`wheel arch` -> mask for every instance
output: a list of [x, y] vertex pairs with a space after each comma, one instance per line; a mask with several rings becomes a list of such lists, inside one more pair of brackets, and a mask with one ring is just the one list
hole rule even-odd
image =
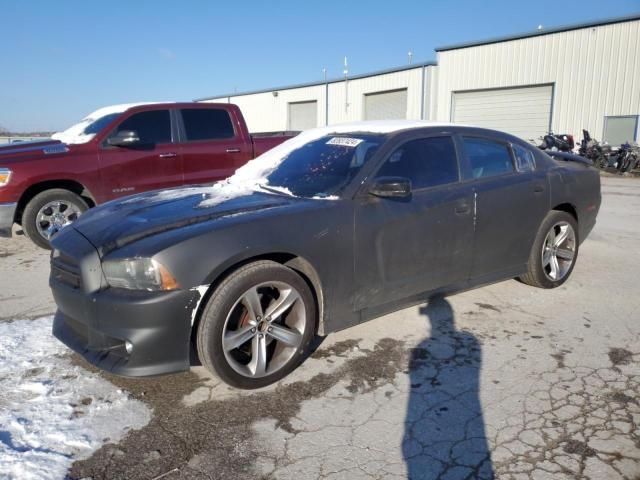
[[325, 335], [324, 322], [324, 289], [319, 275], [313, 265], [308, 260], [301, 256], [285, 252], [272, 252], [249, 257], [234, 263], [218, 274], [212, 282], [207, 287], [206, 292], [199, 301], [195, 315], [191, 333], [191, 339], [192, 353], [198, 355], [195, 347], [195, 339], [201, 319], [202, 313], [209, 299], [215, 290], [222, 281], [235, 271], [244, 266], [251, 263], [262, 260], [269, 260], [291, 268], [302, 277], [310, 288], [316, 304], [316, 308], [318, 312], [318, 320], [316, 324], [316, 333], [320, 335]]
[[86, 186], [77, 181], [68, 179], [57, 179], [55, 180], [48, 180], [39, 182], [32, 185], [27, 188], [20, 198], [16, 210], [14, 221], [21, 225], [23, 212], [27, 204], [37, 195], [45, 191], [53, 189], [62, 189], [67, 190], [80, 196], [86, 201], [90, 208], [94, 207], [96, 204], [95, 198]]
[[552, 208], [552, 210], [561, 211], [565, 212], [573, 216], [577, 223], [579, 221], [576, 207], [572, 204], [567, 202], [564, 203], [559, 204]]

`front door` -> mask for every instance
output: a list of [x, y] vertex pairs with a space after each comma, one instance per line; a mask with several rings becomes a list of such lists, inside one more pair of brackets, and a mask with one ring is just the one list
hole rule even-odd
[[359, 310], [403, 299], [422, 292], [430, 291], [466, 280], [469, 272], [473, 238], [473, 193], [469, 184], [461, 183], [455, 143], [449, 135], [414, 138], [400, 145], [385, 160], [373, 178], [400, 177], [411, 179], [413, 192], [409, 198], [379, 198], [367, 194], [356, 200], [355, 223], [355, 277], [357, 282], [354, 309]]
[[103, 198], [106, 200], [145, 191], [183, 185], [182, 159], [173, 140], [170, 111], [165, 109], [134, 113], [122, 121], [109, 136], [115, 135], [121, 131], [135, 131], [140, 139], [139, 143], [131, 147], [121, 147], [109, 146], [105, 140], [100, 151], [100, 170]]

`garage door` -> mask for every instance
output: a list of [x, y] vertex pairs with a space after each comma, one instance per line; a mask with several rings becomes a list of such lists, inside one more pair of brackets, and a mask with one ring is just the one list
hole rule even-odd
[[407, 89], [399, 90], [365, 94], [365, 107], [364, 116], [365, 120], [407, 119]]
[[307, 101], [301, 102], [289, 103], [289, 130], [300, 131], [317, 127], [317, 101]]
[[536, 139], [549, 131], [552, 105], [552, 85], [530, 87], [499, 89], [477, 91], [457, 92], [453, 93], [452, 118], [454, 122], [501, 130], [517, 136], [525, 140]]

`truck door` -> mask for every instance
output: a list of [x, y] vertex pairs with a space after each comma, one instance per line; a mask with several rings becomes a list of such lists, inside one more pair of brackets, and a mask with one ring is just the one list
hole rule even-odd
[[209, 183], [227, 178], [233, 174], [235, 170], [251, 159], [253, 154], [251, 142], [241, 136], [238, 128], [234, 128], [234, 123], [229, 112], [225, 108], [199, 107], [180, 109], [182, 122], [180, 152], [183, 158], [184, 184], [192, 184]]
[[[173, 140], [170, 110], [166, 109], [160, 109], [133, 113], [122, 121], [111, 133], [100, 147], [100, 173], [104, 199], [109, 199], [150, 190], [178, 186], [183, 183], [182, 159]], [[108, 145], [107, 140], [122, 131], [135, 131], [140, 141], [129, 147], [117, 147]]]

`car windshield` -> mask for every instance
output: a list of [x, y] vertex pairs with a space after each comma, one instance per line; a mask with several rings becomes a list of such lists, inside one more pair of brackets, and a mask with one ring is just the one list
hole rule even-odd
[[346, 134], [342, 135], [329, 135], [310, 142], [291, 152], [282, 161], [275, 170], [271, 172], [267, 178], [266, 188], [270, 187], [301, 197], [307, 197], [326, 198], [339, 196], [345, 188], [385, 140], [385, 136], [380, 134]]

